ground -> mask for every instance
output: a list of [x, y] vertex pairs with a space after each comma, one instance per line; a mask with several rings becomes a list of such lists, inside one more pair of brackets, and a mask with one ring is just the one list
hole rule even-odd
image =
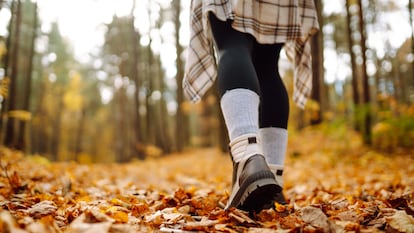
[[189, 149], [182, 153], [123, 164], [81, 164], [73, 162], [53, 163], [39, 156], [31, 156], [7, 149], [1, 149], [0, 205], [0, 232], [178, 232], [414, 232], [414, 156], [411, 150], [399, 150], [388, 153], [376, 151], [362, 145], [358, 135], [344, 129], [337, 131], [319, 127], [306, 129], [300, 132], [291, 133], [285, 171], [285, 194], [288, 199], [288, 205], [276, 205], [272, 208], [259, 213], [251, 214], [235, 209], [224, 212], [223, 208], [230, 192], [232, 166], [229, 156], [213, 148]]

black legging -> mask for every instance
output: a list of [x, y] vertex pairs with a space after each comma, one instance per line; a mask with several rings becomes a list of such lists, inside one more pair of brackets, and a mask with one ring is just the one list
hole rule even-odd
[[213, 35], [218, 51], [218, 76], [217, 78], [219, 93], [221, 97], [226, 91], [238, 88], [243, 88], [251, 90], [255, 92], [259, 95], [261, 100], [260, 105], [259, 125], [261, 128], [268, 127], [274, 127], [287, 128], [289, 109], [288, 95], [285, 87], [278, 70], [278, 66], [279, 54], [283, 44], [259, 44], [252, 35], [234, 30], [231, 26], [231, 21], [224, 22], [217, 19], [214, 14], [210, 13], [209, 18]]

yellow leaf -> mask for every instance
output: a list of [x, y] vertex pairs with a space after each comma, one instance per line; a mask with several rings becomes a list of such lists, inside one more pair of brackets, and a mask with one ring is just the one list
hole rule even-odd
[[128, 219], [128, 214], [122, 211], [115, 211], [117, 212], [113, 212], [108, 215], [116, 221], [116, 223], [127, 223], [129, 218]]
[[0, 41], [0, 58], [2, 58], [7, 52], [7, 48], [5, 43], [3, 42], [5, 41]]
[[13, 118], [24, 121], [28, 121], [30, 120], [32, 116], [31, 112], [23, 110], [13, 110], [8, 112], [8, 116], [9, 118]]

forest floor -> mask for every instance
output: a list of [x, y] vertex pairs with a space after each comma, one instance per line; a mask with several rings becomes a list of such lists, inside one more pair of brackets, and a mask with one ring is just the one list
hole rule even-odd
[[215, 149], [196, 149], [177, 154], [123, 164], [81, 164], [73, 162], [52, 163], [40, 156], [25, 156], [21, 153], [1, 148], [0, 207], [0, 232], [22, 233], [27, 232], [86, 232], [90, 233], [123, 232], [289, 232], [414, 232], [414, 152], [405, 150], [389, 153], [381, 153], [363, 146], [358, 136], [346, 130], [329, 130], [325, 128], [310, 129], [291, 134], [285, 171], [285, 194], [289, 201], [289, 205], [279, 205], [252, 215], [236, 209], [223, 210], [230, 191], [231, 177], [231, 162], [229, 157]]

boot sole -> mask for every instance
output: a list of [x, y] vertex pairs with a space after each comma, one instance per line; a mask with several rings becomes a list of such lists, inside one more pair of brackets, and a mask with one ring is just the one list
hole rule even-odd
[[272, 203], [276, 195], [282, 191], [282, 189], [276, 182], [272, 173], [268, 171], [262, 171], [251, 175], [241, 185], [232, 202], [228, 207], [234, 207], [251, 212], [252, 211], [256, 212], [260, 211], [271, 203]]

